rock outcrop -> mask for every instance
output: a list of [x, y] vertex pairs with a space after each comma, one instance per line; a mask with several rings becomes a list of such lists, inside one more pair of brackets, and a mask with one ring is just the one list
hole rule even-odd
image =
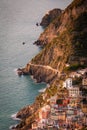
[[[71, 31], [72, 25], [74, 23], [76, 23], [76, 26], [78, 25], [76, 22], [76, 18], [77, 20], [78, 18], [83, 12], [87, 12], [87, 1], [85, 0], [74, 0], [71, 5], [68, 6], [63, 13], [59, 16], [61, 17], [58, 17], [54, 20], [50, 24], [40, 36], [38, 40], [40, 44], [40, 40], [42, 45], [43, 45], [51, 42], [54, 38], [59, 36], [60, 33], [61, 35], [64, 31], [68, 30], [68, 32]], [[72, 31], [73, 34], [74, 32], [77, 33], [77, 31], [73, 30]], [[78, 23], [83, 24], [85, 23], [80, 23], [80, 21], [78, 21]]]
[[42, 19], [41, 23], [39, 24], [44, 28], [46, 28], [55, 18], [60, 16], [62, 12], [62, 10], [60, 9], [56, 9], [58, 8], [54, 9], [46, 13], [46, 14]]
[[[53, 68], [53, 69], [57, 69], [59, 73], [60, 73], [66, 69], [66, 64], [69, 64], [71, 68], [68, 69], [70, 69], [75, 67], [78, 68], [84, 67], [87, 63], [87, 36], [86, 38], [87, 32], [87, 0], [74, 0], [65, 10], [61, 15], [62, 16], [58, 17], [53, 21], [50, 24], [40, 36], [40, 37], [38, 40], [38, 44], [45, 45], [44, 49], [36, 56], [31, 60], [31, 63], [32, 65], [24, 67], [26, 68], [24, 69], [23, 70], [23, 74], [29, 74], [29, 73], [34, 76], [35, 80], [36, 78], [38, 83], [39, 82], [43, 81], [46, 82], [50, 82], [55, 79], [56, 75], [53, 70], [47, 69], [49, 68], [45, 68], [42, 66], [49, 66]], [[41, 66], [34, 66], [36, 65], [40, 65]], [[32, 64], [36, 64], [34, 65]]]
[[58, 79], [58, 70], [53, 68], [49, 66], [37, 64], [28, 63], [30, 64], [27, 64], [25, 68], [21, 69], [20, 70], [22, 75], [29, 75], [27, 74], [33, 75], [33, 78], [37, 80], [36, 81], [40, 83], [41, 82], [52, 83], [57, 77]]
[[[57, 9], [54, 9], [46, 13], [44, 17], [43, 17], [41, 22], [40, 24], [45, 30], [46, 26], [47, 28], [49, 24], [53, 22], [51, 21], [53, 21], [57, 18], [60, 17], [61, 13], [62, 15], [63, 10], [59, 9], [55, 8]], [[42, 40], [39, 39], [33, 43], [40, 46], [43, 46], [47, 44], [47, 40], [46, 39]], [[52, 30], [51, 29], [51, 31], [52, 31]]]

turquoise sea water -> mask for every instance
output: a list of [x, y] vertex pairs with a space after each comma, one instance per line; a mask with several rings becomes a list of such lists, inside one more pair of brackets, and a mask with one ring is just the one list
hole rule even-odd
[[[40, 22], [41, 19], [44, 14], [51, 9], [56, 8], [60, 8], [64, 9], [72, 0], [14, 0], [0, 0], [0, 130], [9, 130], [9, 127], [14, 124], [17, 123], [11, 119], [11, 115], [15, 113], [23, 107], [29, 104], [33, 103], [34, 100], [36, 96], [39, 92], [38, 91], [46, 86], [46, 84], [38, 84], [33, 81], [30, 76], [23, 76], [19, 77], [15, 72], [16, 68], [23, 67], [27, 64], [27, 62], [31, 60], [40, 50], [38, 47], [32, 44], [39, 36], [42, 31], [41, 27], [37, 27], [35, 23]], [[23, 42], [27, 43], [24, 45], [22, 45], [22, 41]]]

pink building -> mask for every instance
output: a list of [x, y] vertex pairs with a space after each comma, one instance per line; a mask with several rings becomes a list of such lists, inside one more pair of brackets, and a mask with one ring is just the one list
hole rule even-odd
[[42, 119], [47, 119], [49, 117], [50, 111], [50, 107], [51, 106], [47, 105], [42, 108], [41, 109], [39, 113], [39, 118]]

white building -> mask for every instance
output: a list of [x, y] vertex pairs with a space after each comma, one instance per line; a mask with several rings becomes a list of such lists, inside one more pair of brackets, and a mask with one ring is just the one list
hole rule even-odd
[[69, 97], [79, 97], [80, 94], [79, 87], [73, 87], [75, 88], [70, 88], [69, 91]]
[[69, 78], [67, 79], [63, 82], [63, 88], [72, 88], [72, 78]]

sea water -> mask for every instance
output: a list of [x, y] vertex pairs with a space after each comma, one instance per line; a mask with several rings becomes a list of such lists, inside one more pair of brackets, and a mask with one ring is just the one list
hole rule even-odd
[[[20, 67], [24, 67], [40, 50], [41, 49], [34, 45], [33, 46], [33, 42], [38, 38], [40, 34], [43, 30], [40, 26], [36, 27], [36, 23], [41, 21], [42, 16], [51, 9], [55, 8], [59, 8], [63, 9], [73, 0], [0, 0], [0, 130], [9, 130], [9, 127], [17, 123], [11, 119], [11, 115], [19, 110], [23, 107], [29, 104], [33, 103], [33, 102], [41, 89], [43, 89], [47, 86], [44, 83], [40, 84], [35, 83], [30, 76], [23, 76], [19, 77], [16, 73], [16, 69]], [[24, 45], [21, 43], [25, 42], [25, 44]]]

